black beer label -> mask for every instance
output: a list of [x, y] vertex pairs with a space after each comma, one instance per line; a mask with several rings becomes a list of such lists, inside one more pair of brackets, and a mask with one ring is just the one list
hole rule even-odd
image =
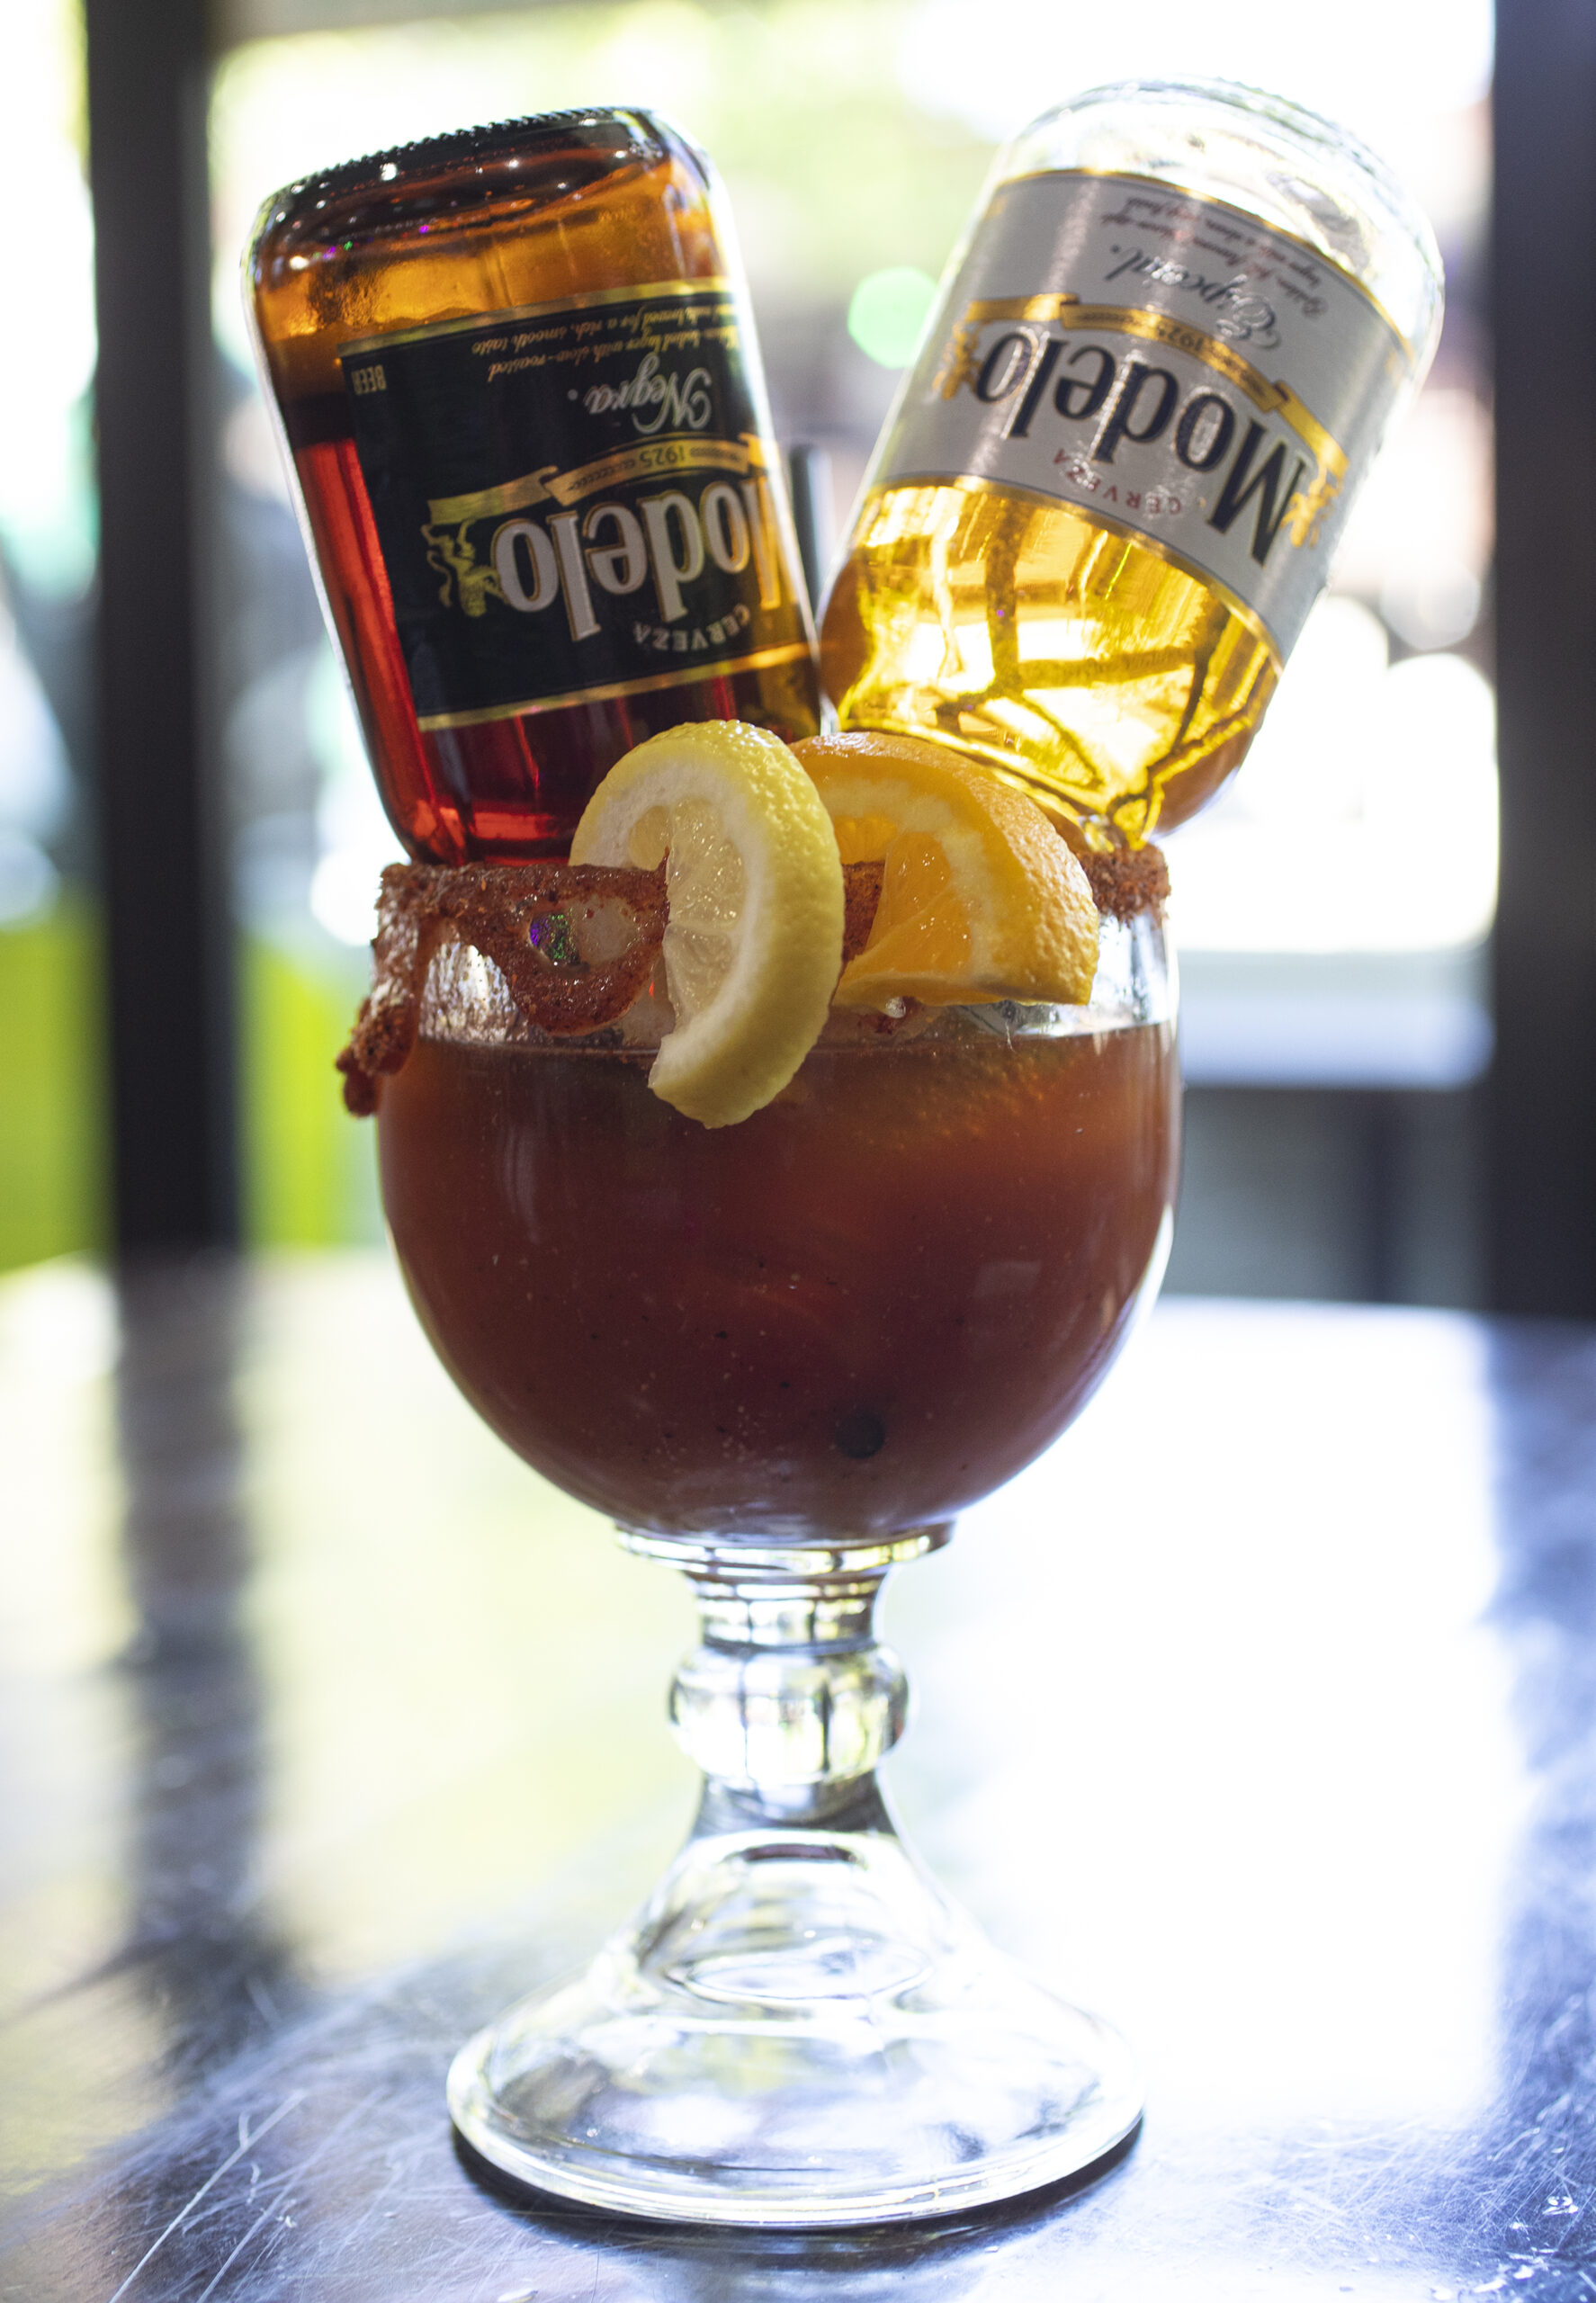
[[358, 459], [372, 510], [420, 728], [435, 730], [641, 692], [808, 656], [811, 643], [783, 491], [774, 472], [743, 315], [727, 282], [715, 281], [631, 288], [362, 339], [341, 354]]

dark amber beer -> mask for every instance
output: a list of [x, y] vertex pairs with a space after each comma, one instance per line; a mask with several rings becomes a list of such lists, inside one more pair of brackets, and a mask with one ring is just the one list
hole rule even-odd
[[247, 262], [247, 297], [269, 394], [279, 413], [309, 548], [389, 815], [413, 856], [445, 863], [560, 856], [590, 793], [615, 760], [647, 735], [690, 719], [741, 718], [795, 741], [819, 726], [812, 634], [740, 270], [711, 165], [682, 135], [647, 112], [596, 109], [462, 131], [354, 161], [290, 186], [264, 207]]

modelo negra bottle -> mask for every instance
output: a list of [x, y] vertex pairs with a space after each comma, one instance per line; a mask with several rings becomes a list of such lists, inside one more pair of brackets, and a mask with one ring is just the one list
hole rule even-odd
[[1043, 116], [1000, 156], [881, 440], [822, 623], [822, 676], [844, 728], [899, 730], [970, 752], [1080, 828], [1094, 846], [1135, 845], [1189, 817], [1240, 763], [1327, 569], [1347, 513], [1393, 413], [1422, 379], [1439, 332], [1441, 270], [1429, 224], [1385, 168], [1342, 131], [1291, 104], [1238, 86], [1147, 82], [1098, 88]]
[[744, 288], [720, 188], [707, 160], [680, 134], [648, 112], [578, 111], [443, 136], [347, 164], [291, 186], [265, 204], [247, 258], [247, 306], [294, 476], [305, 533], [390, 818], [417, 857], [515, 861], [561, 855], [591, 791], [614, 760], [646, 735], [688, 719], [743, 718], [794, 740], [819, 726], [813, 639]]

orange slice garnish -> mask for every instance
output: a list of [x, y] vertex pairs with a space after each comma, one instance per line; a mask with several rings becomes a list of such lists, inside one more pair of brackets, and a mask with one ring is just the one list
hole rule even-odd
[[1036, 804], [973, 763], [921, 739], [872, 730], [804, 739], [794, 748], [829, 812], [844, 865], [879, 861], [883, 867], [881, 898], [866, 945], [844, 968], [832, 999], [838, 1006], [883, 1009], [891, 1000], [910, 997], [930, 1004], [979, 1004], [1004, 999], [1082, 1004], [1089, 998], [1097, 961], [1098, 917], [1086, 877], [1071, 852]]

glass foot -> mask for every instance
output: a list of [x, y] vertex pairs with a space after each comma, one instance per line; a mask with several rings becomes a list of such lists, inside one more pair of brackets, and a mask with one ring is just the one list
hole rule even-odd
[[1063, 2002], [998, 1953], [918, 1868], [897, 1836], [871, 1771], [903, 1724], [903, 1676], [870, 1634], [870, 1609], [886, 1567], [946, 1537], [930, 1529], [891, 1546], [693, 1556], [679, 1544], [631, 1537], [634, 1547], [687, 1564], [705, 1602], [705, 1643], [678, 1675], [672, 1708], [681, 1739], [710, 1769], [697, 1828], [644, 1910], [582, 1974], [527, 1998], [462, 2049], [449, 2076], [449, 2105], [460, 2133], [489, 2164], [526, 2183], [614, 2211], [708, 2223], [812, 2227], [941, 2215], [1031, 2191], [1089, 2166], [1131, 2131], [1141, 2113], [1141, 2092], [1127, 2050], [1109, 2027]]

